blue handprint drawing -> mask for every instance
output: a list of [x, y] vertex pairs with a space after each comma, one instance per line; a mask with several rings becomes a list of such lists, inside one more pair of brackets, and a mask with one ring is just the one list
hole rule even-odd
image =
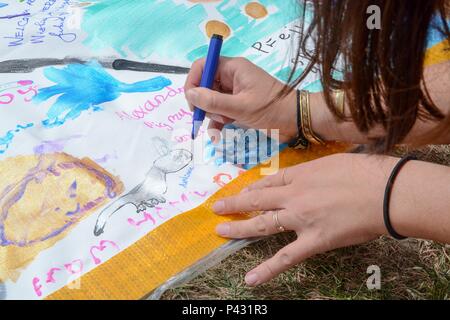
[[84, 111], [90, 110], [97, 111], [103, 103], [116, 100], [123, 93], [148, 92], [159, 91], [172, 84], [170, 80], [162, 76], [160, 76], [146, 80], [129, 84], [121, 82], [106, 72], [102, 66], [95, 61], [85, 64], [70, 64], [61, 69], [51, 67], [44, 69], [44, 75], [50, 80], [56, 84], [52, 86], [40, 89], [38, 95], [33, 99], [37, 104], [46, 101], [55, 96], [58, 96], [57, 100], [50, 108], [47, 113], [47, 118], [42, 121], [44, 127], [53, 127], [62, 125], [68, 120], [76, 119]]

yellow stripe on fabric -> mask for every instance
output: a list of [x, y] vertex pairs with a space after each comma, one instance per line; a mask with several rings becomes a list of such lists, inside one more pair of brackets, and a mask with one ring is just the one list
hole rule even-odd
[[450, 61], [450, 40], [446, 40], [440, 43], [439, 43], [427, 50], [425, 57], [425, 67], [441, 63], [448, 61]]
[[[239, 217], [221, 217], [214, 214], [211, 208], [213, 203], [219, 199], [240, 192], [243, 188], [261, 178], [260, 171], [260, 165], [250, 170], [231, 182], [208, 199], [205, 203], [166, 222], [120, 253], [81, 277], [80, 289], [71, 289], [65, 287], [51, 295], [46, 299], [140, 299], [164, 283], [170, 278], [181, 272], [227, 242], [228, 241], [217, 236], [214, 231], [217, 224], [234, 219], [239, 219]], [[334, 143], [324, 146], [315, 146], [307, 151], [298, 151], [287, 149], [280, 153], [280, 167], [286, 167], [348, 150], [349, 145]]]

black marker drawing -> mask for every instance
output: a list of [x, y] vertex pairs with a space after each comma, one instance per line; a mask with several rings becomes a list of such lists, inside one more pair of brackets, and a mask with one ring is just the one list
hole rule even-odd
[[94, 60], [99, 62], [104, 68], [116, 70], [124, 70], [140, 72], [148, 72], [170, 74], [188, 74], [191, 69], [184, 67], [167, 65], [132, 61], [123, 59], [113, 58], [115, 57], [98, 59], [99, 58], [91, 58], [89, 59], [73, 57], [67, 57], [63, 59], [44, 58], [24, 59], [20, 59], [1, 61], [0, 64], [0, 73], [32, 73], [35, 69], [50, 66], [59, 66], [73, 64], [86, 64]]
[[147, 173], [143, 182], [134, 188], [128, 193], [122, 196], [110, 204], [99, 214], [94, 230], [94, 235], [98, 236], [103, 233], [107, 222], [115, 213], [125, 206], [130, 205], [134, 205], [138, 213], [146, 210], [166, 201], [163, 195], [166, 193], [168, 188], [166, 178], [167, 174], [176, 173], [186, 167], [192, 161], [193, 156], [190, 151], [183, 149], [179, 149], [171, 150], [168, 146], [168, 142], [160, 138], [153, 138], [153, 144], [160, 157], [155, 160], [153, 165]]
[[188, 74], [191, 68], [182, 67], [178, 66], [166, 65], [152, 63], [148, 63], [138, 62], [122, 59], [115, 59], [112, 64], [112, 68], [115, 70], [124, 70], [142, 72], [148, 72], [170, 74]]

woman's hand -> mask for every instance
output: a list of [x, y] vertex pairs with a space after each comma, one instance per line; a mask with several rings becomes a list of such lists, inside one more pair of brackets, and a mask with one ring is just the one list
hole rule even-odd
[[[277, 210], [279, 223], [287, 230], [296, 232], [299, 239], [280, 250], [277, 254], [248, 273], [245, 279], [248, 285], [253, 286], [264, 283], [311, 256], [334, 249], [364, 243], [386, 233], [383, 221], [382, 210], [383, 198], [386, 182], [391, 171], [397, 162], [397, 158], [349, 154], [338, 154], [282, 170], [278, 174], [264, 178], [250, 186], [239, 195], [216, 202], [212, 209], [218, 214], [227, 214], [256, 211], [266, 212], [252, 219], [222, 224], [217, 227], [217, 233], [223, 237], [236, 239], [266, 236], [280, 232], [273, 216]], [[395, 228], [398, 217], [390, 215]], [[398, 201], [395, 196], [392, 200]]]
[[205, 61], [204, 59], [198, 60], [193, 64], [185, 85], [186, 98], [192, 110], [195, 105], [206, 111], [208, 116], [211, 120], [209, 129], [221, 130], [225, 124], [237, 121], [238, 125], [256, 129], [280, 129], [280, 142], [286, 142], [292, 139], [297, 135], [296, 113], [296, 96], [295, 91], [282, 99], [278, 100], [274, 103], [269, 104], [279, 93], [283, 89], [284, 85], [260, 68], [243, 58], [228, 58], [222, 57], [219, 63], [214, 90], [198, 88], [200, 83]]

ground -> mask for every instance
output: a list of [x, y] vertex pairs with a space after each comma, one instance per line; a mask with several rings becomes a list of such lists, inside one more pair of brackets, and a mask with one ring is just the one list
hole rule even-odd
[[[254, 244], [234, 254], [201, 276], [180, 287], [168, 291], [163, 295], [162, 299], [362, 299], [450, 299], [450, 246], [426, 241], [412, 239], [399, 242], [387, 237], [383, 237], [368, 244], [338, 250], [317, 256], [281, 275], [267, 284], [256, 288], [248, 288], [243, 281], [244, 273], [271, 256], [295, 238], [293, 234], [281, 234]], [[434, 146], [420, 151], [421, 160], [450, 165], [450, 146]], [[381, 290], [367, 290], [366, 281], [369, 276], [366, 269], [372, 265], [378, 265], [381, 270]], [[406, 150], [398, 150], [399, 155]]]

